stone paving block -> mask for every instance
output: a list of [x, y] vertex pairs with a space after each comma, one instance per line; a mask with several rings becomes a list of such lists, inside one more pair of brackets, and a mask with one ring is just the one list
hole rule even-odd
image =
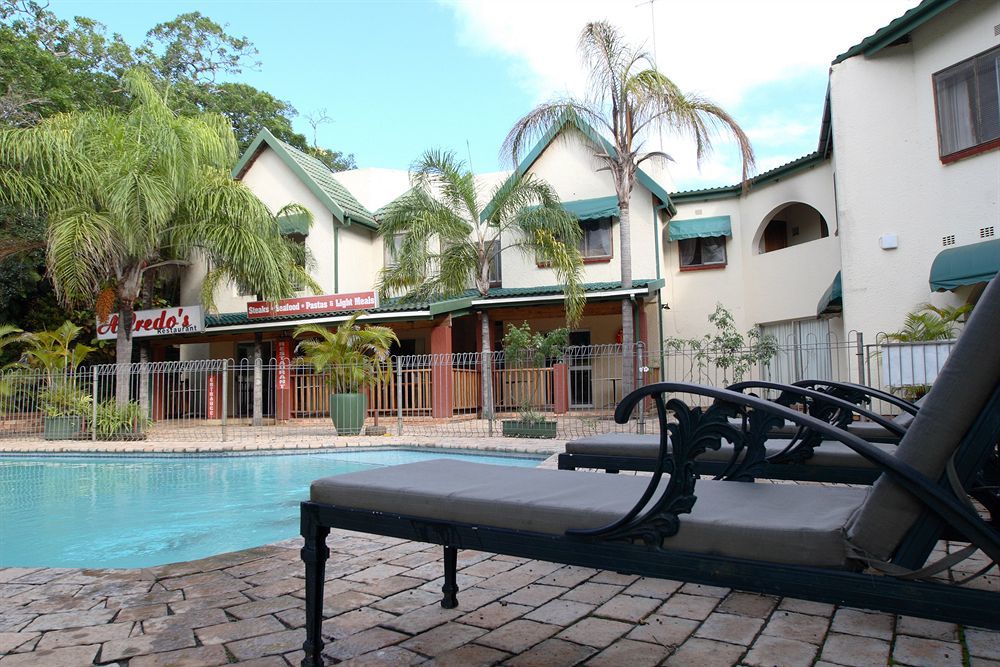
[[491, 648], [474, 644], [468, 644], [438, 656], [423, 664], [429, 667], [488, 667], [498, 664], [508, 657], [507, 653]]
[[495, 629], [533, 610], [531, 606], [513, 604], [502, 601], [488, 604], [459, 618], [459, 622], [487, 629]]
[[621, 639], [599, 653], [584, 664], [590, 667], [619, 667], [623, 665], [630, 667], [653, 667], [660, 664], [670, 653], [671, 649], [661, 645], [635, 641], [628, 639]]
[[[483, 581], [483, 579], [458, 573], [456, 577], [456, 582], [460, 591], [476, 586]], [[437, 592], [441, 592], [444, 581], [443, 575], [433, 579], [429, 579], [422, 583], [419, 588], [429, 591]], [[409, 574], [416, 570], [409, 570], [408, 573]], [[437, 575], [441, 575], [440, 570]]]
[[529, 650], [514, 656], [504, 663], [505, 667], [548, 667], [556, 665], [576, 665], [596, 652], [595, 648], [555, 638], [546, 640]]
[[115, 623], [127, 621], [139, 621], [168, 615], [168, 608], [166, 604], [154, 604], [142, 606], [121, 608], [114, 618]]
[[183, 591], [178, 590], [174, 591], [168, 591], [164, 589], [155, 587], [145, 594], [133, 595], [114, 596], [107, 598], [106, 608], [117, 608], [143, 606], [164, 603], [168, 604], [183, 601], [184, 599]]
[[304, 576], [304, 568], [301, 562], [296, 563], [285, 563], [280, 566], [256, 574], [240, 577], [241, 580], [253, 586], [265, 586], [284, 579]]
[[970, 661], [969, 663], [970, 667], [1000, 667], [1000, 661], [996, 661], [983, 658], [979, 658], [974, 656], [970, 656]]
[[280, 620], [286, 627], [293, 628], [300, 628], [305, 626], [305, 612], [304, 607], [285, 609], [273, 615]]
[[835, 614], [831, 626], [832, 632], [870, 637], [889, 640], [893, 637], [894, 616], [878, 612], [872, 612], [849, 608], [839, 608]]
[[[364, 583], [372, 583], [391, 576], [399, 575], [406, 573], [412, 576], [418, 576], [415, 569], [412, 570], [408, 568], [386, 564], [379, 564], [345, 576], [345, 578], [352, 581], [356, 581]], [[440, 566], [436, 567], [434, 576], [439, 576], [441, 572]]]
[[661, 605], [661, 600], [652, 598], [620, 594], [609, 600], [594, 611], [594, 615], [627, 622], [636, 623], [650, 614]]
[[1000, 660], [1000, 632], [988, 630], [984, 630], [972, 628], [965, 629], [965, 639], [970, 655], [983, 658], [988, 658], [994, 660]]
[[94, 645], [69, 647], [44, 650], [28, 653], [12, 654], [0, 658], [0, 666], [5, 667], [82, 667], [92, 665], [101, 645], [95, 644]]
[[825, 636], [830, 622], [828, 618], [778, 610], [770, 617], [764, 629], [762, 634], [815, 644], [820, 644]]
[[[235, 663], [231, 663], [229, 667], [287, 667], [291, 664], [282, 656], [265, 656], [265, 657], [244, 661], [240, 661]], [[301, 660], [291, 663], [297, 666]]]
[[590, 604], [598, 605], [602, 604], [624, 590], [624, 587], [619, 585], [586, 582], [568, 590], [563, 596], [564, 599]]
[[639, 579], [639, 575], [623, 574], [606, 570], [602, 570], [592, 577], [591, 581], [595, 583], [601, 583], [624, 586], [628, 586]]
[[717, 611], [756, 618], [767, 618], [777, 605], [779, 599], [770, 596], [739, 592], [733, 592], [728, 595], [717, 608]]
[[896, 632], [900, 634], [952, 642], [958, 641], [958, 628], [956, 624], [908, 616], [897, 616]]
[[537, 581], [541, 584], [568, 587], [572, 587], [584, 582], [599, 572], [595, 569], [566, 565]]
[[561, 567], [557, 564], [538, 561], [529, 561], [510, 570], [484, 580], [478, 584], [480, 587], [511, 591], [535, 582], [545, 576], [550, 574]]
[[273, 557], [256, 559], [224, 569], [223, 572], [233, 577], [242, 578], [256, 575], [276, 568], [285, 566], [286, 562], [278, 558]]
[[380, 598], [370, 604], [371, 606], [382, 611], [398, 614], [402, 614], [427, 605], [439, 600], [441, 596], [435, 593], [419, 589], [410, 589], [395, 594], [385, 598]]
[[605, 648], [634, 627], [629, 624], [606, 619], [589, 617], [583, 619], [559, 633], [558, 637], [582, 644], [599, 648]]
[[596, 608], [592, 605], [558, 598], [547, 603], [525, 615], [525, 619], [556, 625], [567, 626], [589, 614]]
[[538, 584], [530, 584], [501, 599], [509, 603], [535, 606], [539, 606], [553, 599], [566, 592], [568, 589], [562, 587], [550, 586]]
[[668, 667], [730, 667], [738, 663], [746, 648], [737, 645], [700, 638], [692, 637], [674, 651], [664, 664]]
[[518, 565], [507, 561], [490, 559], [481, 561], [459, 571], [465, 574], [484, 578], [488, 578], [510, 570]]
[[654, 615], [647, 618], [627, 635], [629, 639], [659, 644], [664, 646], [675, 647], [683, 643], [695, 630], [700, 623], [694, 620], [660, 615]]
[[201, 597], [190, 600], [180, 600], [176, 602], [170, 602], [168, 605], [171, 611], [176, 614], [191, 612], [199, 609], [214, 608], [221, 608], [223, 609], [247, 603], [252, 602], [248, 597], [240, 593], [230, 593], [222, 596], [214, 597]]
[[719, 602], [718, 598], [692, 595], [681, 593], [676, 593], [659, 608], [656, 613], [660, 615], [673, 616], [695, 620], [703, 620], [711, 614]]
[[388, 565], [401, 567], [406, 569], [418, 567], [432, 562], [436, 562], [440, 560], [441, 556], [440, 554], [428, 552], [418, 552], [407, 554], [387, 561]]
[[109, 641], [103, 644], [101, 650], [101, 660], [105, 662], [154, 653], [160, 653], [195, 646], [196, 642], [192, 631], [188, 629], [181, 629], [162, 633], [138, 635], [125, 639]]
[[752, 667], [774, 667], [778, 665], [785, 667], [810, 667], [814, 662], [818, 649], [816, 645], [804, 642], [765, 635], [761, 635], [753, 645], [747, 656], [743, 659], [743, 663]]
[[221, 571], [206, 571], [174, 578], [162, 579], [157, 581], [167, 590], [181, 590], [190, 587], [195, 587], [213, 584], [227, 584], [239, 579]]
[[[472, 587], [458, 591], [458, 609], [465, 611], [471, 611], [477, 609], [498, 599], [506, 593], [500, 590]], [[435, 591], [437, 594], [437, 601], [441, 599], [440, 591]]]
[[556, 633], [561, 628], [551, 625], [520, 619], [500, 627], [477, 639], [477, 643], [518, 655]]
[[200, 597], [218, 597], [227, 594], [231, 595], [252, 587], [244, 580], [232, 578], [232, 581], [211, 583], [195, 586], [190, 586], [183, 589], [184, 597], [188, 600]]
[[60, 596], [54, 596], [49, 598], [36, 600], [23, 607], [23, 610], [34, 613], [47, 613], [62, 612], [80, 610], [88, 610], [96, 608], [104, 608], [104, 598], [100, 598], [84, 597], [80, 598]]
[[388, 628], [409, 634], [414, 635], [463, 615], [465, 613], [460, 609], [444, 609], [438, 604], [431, 604], [386, 621], [382, 625]]
[[58, 612], [39, 616], [24, 628], [27, 631], [47, 631], [106, 624], [112, 619], [118, 610], [97, 609], [82, 611]]
[[0, 615], [0, 632], [17, 632], [21, 630], [40, 616], [38, 614], [22, 612], [9, 612]]
[[292, 577], [244, 590], [245, 594], [254, 599], [266, 599], [301, 591], [304, 593], [304, 579], [301, 578]]
[[98, 644], [117, 639], [123, 639], [130, 636], [133, 626], [132, 622], [117, 623], [64, 630], [56, 630], [45, 633], [37, 645], [38, 649], [51, 649], [65, 647]]
[[916, 667], [961, 667], [963, 663], [962, 649], [959, 644], [935, 639], [930, 639], [901, 635], [896, 638], [893, 648], [892, 656], [895, 663], [909, 665]]
[[302, 628], [278, 632], [231, 642], [225, 645], [226, 649], [238, 660], [247, 660], [270, 655], [281, 654], [300, 649], [305, 639], [305, 632]]
[[224, 648], [220, 646], [202, 646], [174, 651], [136, 657], [129, 661], [129, 667], [212, 667], [229, 664], [229, 659]]
[[487, 630], [481, 628], [463, 624], [457, 621], [444, 624], [427, 631], [405, 641], [399, 645], [406, 649], [429, 657], [433, 657], [449, 651], [472, 641], [478, 637], [486, 634]]
[[872, 665], [885, 665], [889, 657], [890, 647], [888, 642], [877, 638], [840, 634], [831, 632], [822, 647], [820, 659], [849, 667], [868, 667]]
[[177, 629], [192, 629], [220, 624], [229, 621], [226, 613], [220, 609], [203, 609], [146, 620], [142, 624], [144, 634], [154, 634]]
[[364, 586], [363, 591], [367, 593], [381, 597], [387, 597], [403, 591], [409, 590], [420, 586], [424, 584], [424, 580], [412, 577], [402, 576], [393, 576]]
[[343, 638], [372, 627], [396, 617], [388, 613], [369, 608], [360, 608], [339, 615], [324, 621], [322, 626], [324, 634], [337, 638]]
[[0, 568], [0, 583], [8, 583], [19, 578], [41, 570], [42, 568], [7, 567], [5, 568]]
[[700, 584], [690, 583], [684, 583], [680, 590], [681, 593], [718, 598], [724, 598], [730, 593], [731, 589], [722, 587], [718, 587]]
[[704, 621], [695, 634], [698, 637], [748, 646], [764, 625], [764, 621], [760, 619], [718, 612], [714, 612]]
[[672, 580], [641, 577], [626, 588], [623, 592], [628, 595], [642, 596], [664, 600], [674, 593], [682, 586], [682, 582]]
[[380, 600], [378, 597], [357, 591], [346, 591], [324, 598], [323, 613], [325, 617], [330, 617], [338, 615], [342, 613], [363, 607]]
[[786, 597], [782, 599], [779, 605], [779, 609], [782, 610], [817, 616], [832, 617], [836, 606], [831, 604], [815, 602], [806, 600], [800, 600]]
[[244, 619], [272, 614], [276, 612], [291, 608], [302, 606], [303, 601], [295, 597], [286, 595], [274, 598], [246, 603], [225, 608], [227, 612], [239, 619]]
[[0, 654], [11, 653], [18, 647], [30, 641], [40, 637], [40, 633], [34, 632], [0, 632]]
[[[86, 597], [111, 596], [140, 595], [146, 594], [150, 591], [153, 581], [112, 580], [93, 583], [82, 587], [67, 587], [76, 589], [75, 595]], [[55, 593], [55, 585], [49, 585], [48, 590], [38, 589], [48, 595]]]
[[[403, 667], [424, 662], [424, 657], [397, 646], [393, 646], [381, 649], [341, 662], [339, 667]], [[292, 661], [291, 664], [297, 665], [298, 661]]]
[[408, 638], [407, 635], [382, 628], [376, 627], [355, 634], [345, 638], [332, 641], [325, 646], [323, 652], [325, 656], [342, 661], [398, 643]]
[[265, 616], [232, 622], [223, 622], [219, 624], [196, 629], [195, 634], [201, 643], [207, 645], [220, 645], [233, 641], [250, 637], [279, 632], [285, 629], [284, 625], [273, 616]]

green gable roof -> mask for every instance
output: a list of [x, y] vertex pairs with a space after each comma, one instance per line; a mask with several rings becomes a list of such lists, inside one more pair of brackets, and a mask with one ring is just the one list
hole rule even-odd
[[[813, 167], [825, 161], [829, 157], [820, 151], [816, 151], [762, 173], [750, 179], [750, 187], [776, 182], [793, 174]], [[680, 203], [695, 201], [705, 201], [737, 197], [741, 195], [743, 189], [741, 184], [730, 185], [703, 189], [682, 191], [671, 193], [672, 201]]]
[[259, 153], [265, 146], [271, 148], [278, 156], [337, 219], [346, 225], [356, 223], [371, 229], [377, 229], [377, 224], [374, 217], [334, 176], [332, 171], [318, 159], [276, 138], [266, 128], [261, 130], [235, 166], [232, 172], [234, 178], [241, 178]]
[[831, 64], [837, 64], [847, 59], [860, 54], [870, 56], [904, 38], [915, 29], [958, 2], [958, 0], [924, 0], [919, 4], [835, 58]]

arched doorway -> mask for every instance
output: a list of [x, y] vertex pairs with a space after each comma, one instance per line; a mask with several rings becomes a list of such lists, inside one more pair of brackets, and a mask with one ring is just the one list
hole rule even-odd
[[811, 205], [799, 202], [790, 202], [780, 206], [771, 213], [762, 224], [757, 239], [757, 253], [762, 254], [775, 251], [829, 237], [829, 229], [827, 223], [821, 213]]

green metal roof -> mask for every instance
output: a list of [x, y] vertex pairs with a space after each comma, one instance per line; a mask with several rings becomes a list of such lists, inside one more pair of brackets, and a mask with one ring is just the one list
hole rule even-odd
[[[547, 285], [543, 286], [512, 288], [491, 288], [487, 297], [482, 297], [477, 290], [470, 289], [454, 297], [432, 301], [418, 300], [388, 299], [377, 308], [365, 311], [372, 315], [383, 315], [388, 319], [395, 313], [414, 311], [429, 311], [430, 317], [442, 314], [468, 309], [473, 301], [516, 298], [520, 297], [557, 296], [563, 294], [564, 285]], [[267, 318], [255, 318], [251, 321], [244, 311], [215, 314], [206, 314], [206, 329], [225, 326], [245, 325], [283, 321], [300, 321], [308, 318], [301, 315], [286, 315]], [[588, 299], [601, 299], [601, 292], [611, 292], [621, 290], [621, 283], [616, 281], [587, 283], [583, 285]], [[639, 279], [633, 281], [632, 289], [645, 289], [651, 292], [663, 287], [664, 283], [663, 279]], [[314, 317], [329, 317], [331, 313], [318, 313]]]
[[935, 258], [932, 264], [929, 280], [931, 289], [935, 291], [951, 291], [963, 286], [991, 281], [1000, 270], [1000, 238], [978, 243], [950, 248], [941, 251]]
[[842, 312], [843, 308], [842, 303], [842, 274], [838, 270], [831, 284], [822, 296], [818, 303], [817, 310], [817, 315], [829, 314]]
[[[816, 151], [764, 172], [750, 179], [750, 187], [776, 182], [793, 174], [810, 168], [828, 159], [828, 155], [821, 151]], [[692, 201], [705, 201], [738, 197], [742, 194], [742, 184], [675, 192], [669, 195], [675, 203], [684, 203]]]
[[687, 239], [717, 237], [721, 236], [732, 237], [732, 232], [730, 215], [716, 216], [681, 220], [671, 219], [668, 225], [668, 241], [672, 242]]
[[374, 217], [334, 176], [333, 172], [318, 159], [276, 138], [266, 128], [261, 130], [235, 166], [232, 173], [234, 178], [241, 178], [258, 154], [265, 146], [271, 148], [279, 157], [336, 218], [345, 224], [357, 223], [371, 229], [377, 229], [377, 223]]
[[870, 56], [906, 37], [909, 33], [940, 13], [958, 2], [958, 0], [924, 0], [919, 4], [835, 58], [831, 64], [837, 64], [847, 59], [860, 54]]

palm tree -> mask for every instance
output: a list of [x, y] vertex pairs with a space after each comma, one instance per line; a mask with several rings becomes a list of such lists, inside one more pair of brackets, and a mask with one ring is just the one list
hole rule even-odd
[[[576, 220], [562, 209], [558, 197], [547, 183], [531, 175], [515, 174], [493, 190], [484, 209], [474, 175], [452, 152], [426, 151], [411, 170], [412, 189], [389, 206], [380, 217], [379, 233], [392, 250], [394, 265], [382, 268], [377, 288], [382, 298], [403, 292], [403, 300], [456, 297], [472, 287], [484, 298], [490, 291], [490, 267], [506, 249], [552, 266], [564, 288], [568, 323], [575, 323], [582, 313], [585, 298], [581, 282], [582, 262], [578, 247], [581, 230]], [[489, 419], [493, 413], [489, 361], [489, 318], [485, 309], [480, 311], [483, 366], [481, 381], [484, 416]], [[393, 241], [398, 235], [403, 237], [398, 249]]]
[[[652, 130], [665, 129], [692, 136], [696, 142], [698, 163], [711, 152], [713, 135], [721, 128], [733, 136], [741, 153], [744, 184], [754, 164], [754, 157], [749, 138], [732, 117], [718, 105], [698, 94], [687, 94], [658, 70], [647, 53], [630, 45], [613, 25], [602, 21], [587, 24], [579, 37], [579, 49], [590, 72], [591, 94], [587, 100], [559, 100], [542, 104], [517, 121], [505, 140], [502, 153], [516, 163], [528, 146], [553, 128], [572, 120], [582, 121], [607, 135], [611, 142], [601, 141], [596, 154], [602, 169], [610, 172], [618, 199], [620, 236], [622, 289], [632, 288], [632, 279], [629, 206], [637, 169], [642, 162], [652, 159], [670, 159], [667, 154], [657, 151], [644, 151], [643, 138]], [[628, 300], [622, 300], [623, 348], [629, 356], [634, 340], [632, 303]], [[623, 372], [623, 390], [626, 394], [633, 389], [632, 372]]]
[[205, 305], [211, 309], [214, 289], [225, 280], [270, 300], [291, 295], [296, 268], [272, 212], [247, 188], [228, 175], [238, 153], [230, 123], [220, 114], [180, 117], [167, 106], [167, 92], [159, 91], [144, 72], [132, 71], [122, 80], [133, 102], [128, 113], [105, 110], [83, 111], [51, 116], [32, 128], [0, 131], [0, 199], [46, 212], [48, 217], [47, 265], [57, 296], [66, 304], [96, 304], [99, 319], [118, 312], [116, 359], [118, 364], [116, 398], [121, 406], [129, 400], [128, 366], [132, 356], [131, 324], [134, 304], [151, 272], [187, 264], [199, 253], [212, 266], [201, 290]]

